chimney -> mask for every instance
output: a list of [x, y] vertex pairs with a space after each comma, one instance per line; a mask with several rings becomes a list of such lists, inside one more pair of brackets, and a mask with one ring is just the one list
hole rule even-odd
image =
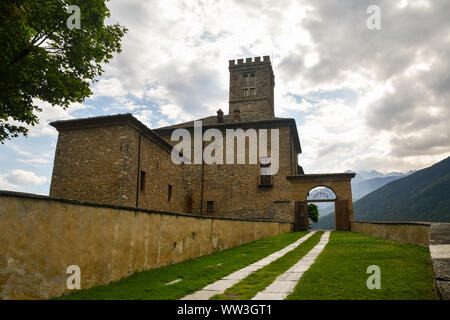
[[217, 112], [217, 123], [222, 123], [224, 122], [223, 115], [224, 114], [222, 110], [220, 108]]
[[234, 112], [234, 122], [240, 122], [241, 120], [240, 115], [240, 111], [239, 109], [235, 109]]

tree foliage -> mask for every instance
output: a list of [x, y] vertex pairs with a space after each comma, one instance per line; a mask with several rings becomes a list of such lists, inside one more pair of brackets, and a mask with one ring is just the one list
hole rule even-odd
[[317, 205], [311, 203], [309, 204], [308, 205], [308, 215], [312, 222], [313, 221], [314, 223], [318, 223], [318, 220], [319, 214]]
[[[37, 112], [42, 111], [36, 104], [37, 99], [66, 108], [73, 102], [81, 102], [91, 94], [90, 85], [103, 72], [102, 64], [109, 62], [115, 52], [121, 52], [121, 40], [127, 30], [118, 24], [106, 25], [104, 20], [111, 16], [104, 0], [1, 0], [0, 5], [0, 48], [2, 52], [0, 59], [0, 142], [22, 134], [26, 135], [28, 131], [24, 125], [34, 125], [38, 123]], [[81, 18], [80, 28], [69, 29], [67, 21], [72, 15], [65, 10], [71, 5], [76, 5], [80, 8]]]

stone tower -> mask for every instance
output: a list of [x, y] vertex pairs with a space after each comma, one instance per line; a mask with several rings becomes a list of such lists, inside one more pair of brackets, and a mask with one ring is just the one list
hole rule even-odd
[[270, 118], [274, 117], [274, 76], [269, 56], [264, 56], [262, 60], [259, 57], [243, 59], [233, 60], [229, 61], [230, 82], [229, 97], [229, 114], [233, 114], [234, 110], [239, 110], [242, 116], [251, 116], [257, 118]]

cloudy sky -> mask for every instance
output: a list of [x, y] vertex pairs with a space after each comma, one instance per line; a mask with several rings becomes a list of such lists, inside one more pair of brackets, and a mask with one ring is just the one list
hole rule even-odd
[[[31, 129], [29, 137], [11, 140], [0, 146], [0, 189], [48, 194], [57, 133], [48, 123], [55, 120], [130, 112], [152, 128], [212, 115], [220, 108], [228, 111], [228, 60], [265, 55], [271, 56], [276, 80], [275, 116], [295, 118], [304, 152], [298, 158], [307, 173], [372, 170], [383, 172], [412, 170], [426, 167], [450, 155], [450, 18], [450, 0], [345, 0], [262, 1], [250, 0], [194, 1], [172, 1], [112, 0], [108, 5], [112, 15], [109, 23], [119, 22], [130, 30], [123, 40], [123, 52], [105, 67], [106, 72], [92, 87], [94, 94], [82, 104], [76, 104], [67, 110], [39, 103], [43, 108], [40, 124]], [[366, 9], [371, 5], [379, 5], [381, 16], [381, 30], [370, 30], [366, 24], [371, 15]]]

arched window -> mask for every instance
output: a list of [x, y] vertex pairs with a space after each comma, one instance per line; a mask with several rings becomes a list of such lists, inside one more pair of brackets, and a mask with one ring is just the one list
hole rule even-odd
[[249, 79], [248, 74], [244, 74], [243, 77], [243, 81], [244, 85], [248, 85], [249, 83]]
[[255, 83], [255, 73], [251, 73], [250, 76], [249, 80], [250, 79], [249, 83], [250, 85], [254, 85]]

